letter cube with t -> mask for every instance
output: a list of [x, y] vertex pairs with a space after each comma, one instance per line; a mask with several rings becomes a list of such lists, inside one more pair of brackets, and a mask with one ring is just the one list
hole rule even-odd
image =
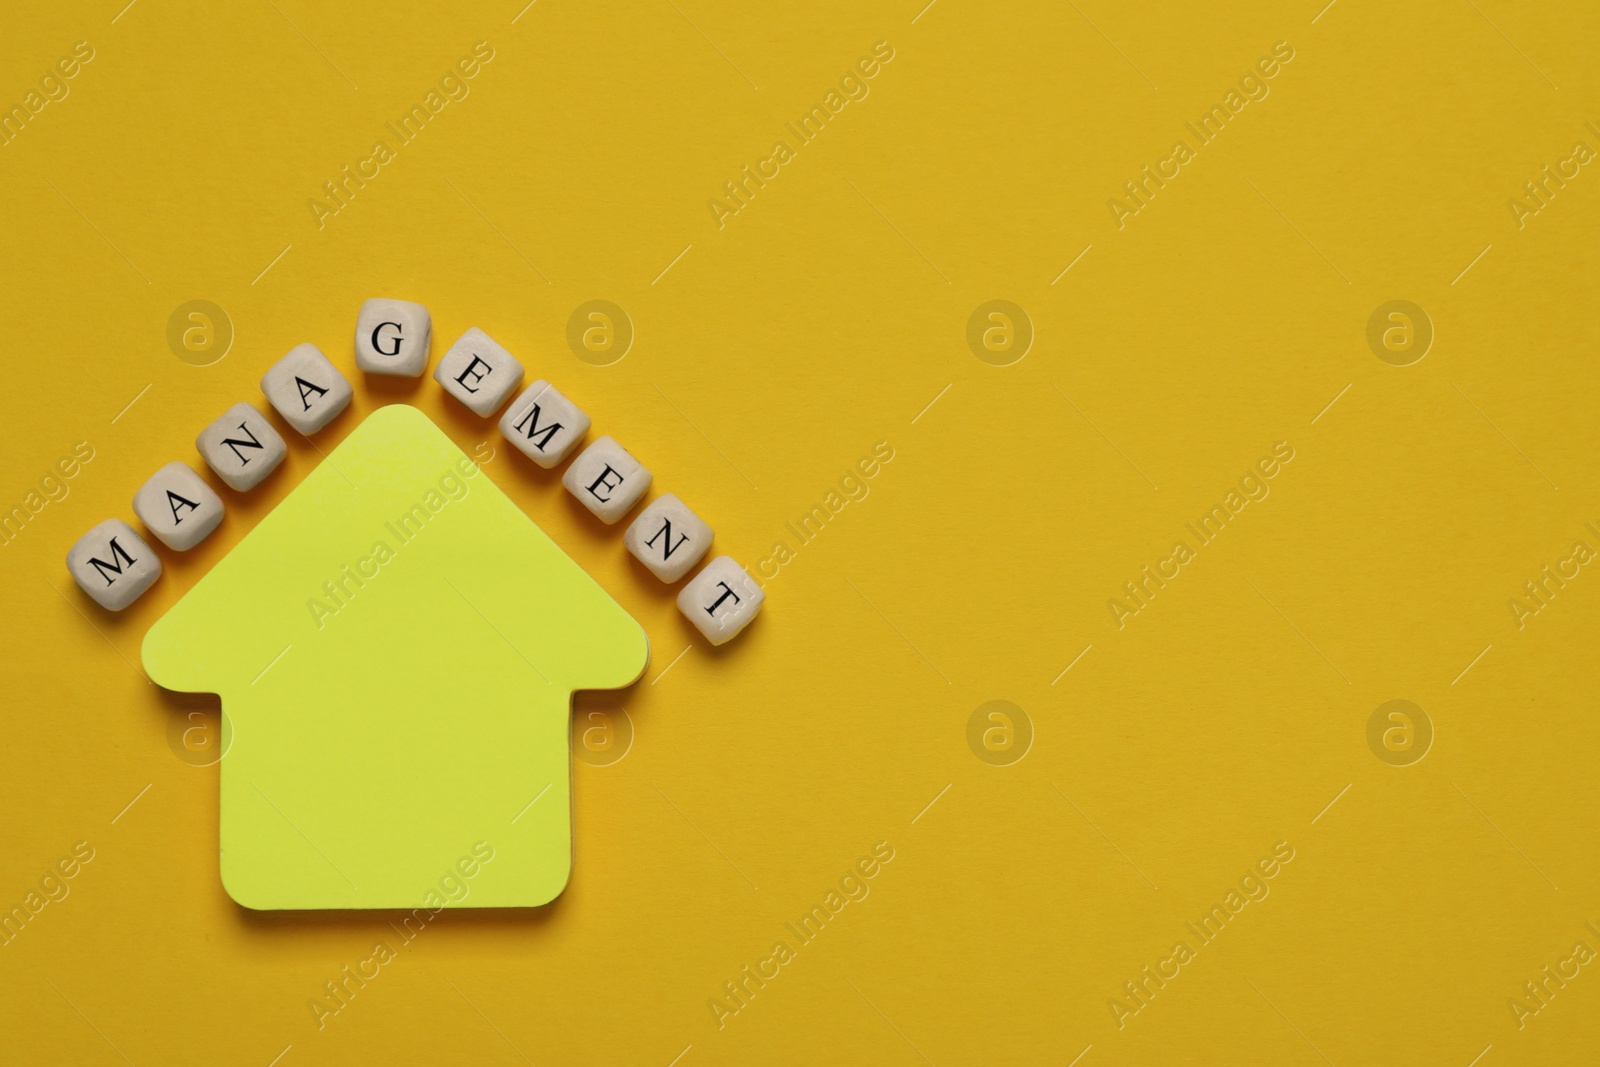
[[471, 327], [450, 348], [435, 369], [434, 378], [450, 394], [478, 415], [486, 417], [493, 414], [521, 383], [524, 375], [523, 367], [510, 353], [479, 328]]
[[296, 346], [266, 372], [261, 381], [262, 392], [282, 417], [301, 434], [310, 435], [323, 428], [349, 404], [353, 393], [351, 385], [315, 344], [304, 343]]
[[502, 417], [499, 423], [500, 434], [542, 468], [550, 469], [560, 463], [588, 431], [592, 421], [585, 413], [546, 381], [538, 380], [522, 393]]
[[149, 530], [172, 550], [185, 551], [197, 545], [215, 530], [223, 518], [224, 510], [222, 499], [189, 466], [181, 462], [173, 462], [162, 467], [139, 489], [133, 500], [134, 511]]
[[721, 645], [739, 634], [757, 615], [765, 597], [763, 591], [731, 556], [719, 556], [710, 563], [683, 588], [677, 599], [679, 609], [713, 645]]
[[234, 405], [220, 418], [205, 428], [196, 439], [197, 448], [212, 470], [235, 491], [247, 491], [255, 487], [275, 469], [286, 455], [286, 445], [264, 416], [250, 404], [241, 402]]
[[610, 436], [602, 436], [577, 457], [563, 474], [563, 485], [606, 524], [616, 524], [644, 494], [651, 483], [652, 474]]
[[665, 494], [648, 505], [627, 529], [624, 536], [625, 545], [632, 554], [662, 581], [671, 584], [682, 577], [708, 552], [713, 536], [713, 530], [673, 494]]
[[160, 576], [162, 568], [158, 555], [127, 523], [118, 519], [108, 519], [93, 527], [74, 544], [67, 556], [67, 566], [78, 586], [106, 610], [121, 611], [145, 592]]
[[426, 367], [431, 337], [431, 317], [426, 307], [419, 303], [379, 298], [365, 301], [359, 312], [355, 338], [356, 361], [362, 370], [372, 374], [395, 376], [420, 376]]

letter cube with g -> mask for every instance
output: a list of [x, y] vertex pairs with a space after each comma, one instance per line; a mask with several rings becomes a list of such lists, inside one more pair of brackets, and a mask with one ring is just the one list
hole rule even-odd
[[212, 470], [235, 491], [248, 491], [260, 483], [281, 463], [287, 452], [285, 442], [260, 412], [250, 404], [241, 402], [234, 405], [220, 418], [205, 428], [196, 439], [197, 448]]
[[719, 556], [710, 563], [683, 588], [677, 599], [679, 609], [713, 645], [721, 645], [738, 635], [756, 616], [764, 599], [764, 592], [731, 556]]
[[391, 299], [375, 298], [364, 302], [359, 312], [355, 338], [356, 364], [370, 374], [419, 377], [426, 367], [431, 339], [431, 317], [426, 307], [418, 303]]
[[174, 462], [162, 467], [139, 489], [133, 500], [134, 511], [147, 528], [168, 547], [177, 551], [187, 551], [209, 536], [221, 522], [224, 512], [223, 500], [186, 463]]
[[558, 465], [582, 438], [592, 424], [589, 416], [546, 381], [538, 380], [522, 393], [498, 422], [501, 434], [520, 451], [542, 467], [548, 469]]
[[118, 519], [107, 519], [89, 530], [70, 549], [66, 560], [68, 568], [79, 587], [102, 607], [110, 611], [121, 611], [145, 592], [160, 576], [162, 568], [158, 555], [127, 523]]
[[351, 385], [315, 344], [304, 343], [296, 346], [266, 372], [261, 381], [262, 392], [282, 417], [301, 434], [308, 436], [322, 429], [348, 405], [353, 394]]
[[610, 436], [603, 436], [588, 447], [576, 458], [563, 474], [563, 484], [569, 492], [606, 524], [616, 524], [642, 497], [652, 481], [652, 474]]
[[434, 378], [449, 393], [476, 414], [486, 417], [492, 414], [521, 383], [524, 375], [523, 367], [509, 352], [476, 326], [467, 330], [450, 348], [435, 369]]

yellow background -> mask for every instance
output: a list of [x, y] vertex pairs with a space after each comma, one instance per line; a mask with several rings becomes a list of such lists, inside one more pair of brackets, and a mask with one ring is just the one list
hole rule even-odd
[[[1507, 201], [1600, 125], [1594, 5], [1477, 3], [1162, 5], [829, 4], [782, 10], [704, 0], [457, 7], [113, 2], [19, 7], [0, 39], [0, 102], [18, 101], [81, 39], [96, 55], [0, 154], [4, 224], [0, 502], [12, 507], [81, 439], [96, 456], [0, 555], [5, 695], [0, 904], [9, 910], [81, 839], [96, 856], [0, 955], [8, 1059], [26, 1063], [756, 1063], [1482, 1063], [1584, 1063], [1600, 1034], [1592, 963], [1519, 1029], [1506, 1002], [1600, 926], [1594, 778], [1597, 579], [1586, 568], [1520, 631], [1507, 603], [1600, 521], [1594, 386], [1597, 178], [1587, 166], [1520, 230]], [[197, 461], [192, 438], [296, 342], [317, 342], [346, 370], [359, 301], [376, 294], [424, 301], [434, 314], [435, 352], [476, 324], [566, 391], [716, 527], [718, 547], [751, 567], [880, 440], [896, 457], [769, 584], [765, 616], [726, 650], [711, 652], [621, 544], [431, 383], [357, 383], [355, 409], [316, 440], [325, 451], [375, 405], [402, 398], [427, 410], [516, 501], [647, 628], [655, 655], [646, 679], [619, 697], [638, 735], [620, 762], [576, 765], [576, 868], [566, 895], [535, 913], [444, 913], [320, 1030], [306, 1002], [393, 932], [382, 915], [251, 915], [228, 901], [217, 879], [217, 775], [176, 758], [167, 729], [198, 703], [159, 692], [132, 665], [149, 624], [320, 460], [295, 434], [285, 470], [231, 506], [225, 525], [122, 617], [105, 616], [70, 585], [63, 554], [165, 461]], [[306, 204], [480, 40], [495, 50], [470, 87], [320, 230]], [[705, 204], [882, 39], [896, 58], [722, 230]], [[1296, 458], [1122, 630], [1105, 604], [1282, 439]], [[1296, 850], [1270, 887], [1120, 1030], [1107, 1005], [1280, 840]], [[1106, 205], [1282, 39], [1296, 58], [1120, 231]], [[720, 1030], [708, 1005], [880, 840], [896, 853], [854, 902]], [[994, 368], [966, 347], [968, 314], [994, 297], [1026, 308], [1037, 336], [1020, 363]], [[568, 314], [596, 297], [625, 307], [637, 336], [621, 363], [589, 366], [565, 344]], [[1367, 348], [1367, 317], [1393, 298], [1421, 304], [1437, 333], [1421, 363], [1390, 367]], [[195, 368], [168, 349], [167, 316], [191, 298], [219, 303], [237, 332], [225, 359]], [[1367, 747], [1367, 718], [1391, 698], [1419, 704], [1437, 733], [1421, 763], [1391, 767]], [[994, 767], [967, 747], [968, 717], [995, 698], [1024, 708], [1036, 736], [1022, 761]]]

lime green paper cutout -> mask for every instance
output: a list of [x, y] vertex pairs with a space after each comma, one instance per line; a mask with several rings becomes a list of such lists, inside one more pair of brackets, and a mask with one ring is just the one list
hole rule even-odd
[[420, 410], [392, 404], [372, 414], [146, 634], [141, 658], [149, 675], [168, 690], [218, 693], [234, 736], [221, 767], [221, 876], [231, 898], [253, 909], [500, 907], [544, 905], [565, 888], [572, 861], [570, 707], [573, 690], [625, 687], [642, 675], [649, 645], [642, 628], [518, 508]]

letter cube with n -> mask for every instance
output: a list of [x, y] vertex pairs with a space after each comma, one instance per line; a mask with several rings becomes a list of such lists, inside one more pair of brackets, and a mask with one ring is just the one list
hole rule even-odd
[[651, 502], [625, 531], [624, 542], [629, 551], [657, 577], [668, 584], [675, 582], [686, 574], [708, 552], [713, 536], [713, 530], [674, 495], [669, 493]]
[[486, 417], [492, 414], [521, 383], [524, 373], [522, 365], [505, 349], [477, 327], [471, 327], [450, 348], [435, 369], [434, 378], [449, 393], [476, 414]]
[[162, 566], [154, 550], [124, 520], [108, 519], [89, 530], [70, 549], [66, 560], [69, 571], [80, 588], [105, 609], [120, 612], [145, 592], [160, 577]]
[[522, 393], [498, 422], [501, 434], [520, 451], [542, 467], [548, 469], [560, 463], [588, 431], [591, 421], [587, 414], [547, 382], [539, 379]]
[[280, 464], [287, 452], [285, 442], [260, 412], [248, 403], [240, 402], [231, 407], [223, 416], [206, 427], [196, 439], [196, 446], [208, 465], [229, 487], [242, 492], [254, 488]]
[[364, 302], [359, 312], [355, 338], [356, 364], [370, 374], [419, 377], [427, 365], [431, 335], [431, 317], [426, 307], [419, 303], [390, 299], [374, 298]]
[[607, 525], [616, 524], [642, 497], [652, 481], [651, 473], [610, 436], [602, 436], [582, 452], [563, 473], [563, 486]]
[[348, 405], [353, 394], [351, 385], [315, 344], [304, 343], [296, 346], [266, 372], [261, 381], [262, 392], [282, 417], [301, 434], [308, 436], [322, 429]]

